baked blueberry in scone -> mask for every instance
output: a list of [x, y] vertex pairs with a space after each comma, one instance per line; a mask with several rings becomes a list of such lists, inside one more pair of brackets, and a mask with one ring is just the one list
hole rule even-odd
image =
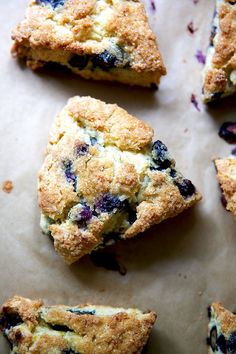
[[224, 204], [227, 210], [231, 211], [235, 218], [236, 218], [236, 157], [232, 155], [231, 157], [218, 159], [214, 160], [217, 172], [217, 176], [222, 193]]
[[0, 329], [8, 341], [11, 349], [11, 354], [133, 354], [140, 354], [143, 348], [147, 342], [152, 328], [156, 319], [156, 314], [153, 312], [142, 312], [137, 309], [127, 309], [102, 306], [97, 306], [89, 304], [70, 307], [62, 305], [54, 306], [45, 306], [41, 300], [32, 300], [18, 296], [14, 296], [3, 304], [0, 315]]
[[216, 0], [216, 8], [213, 21], [209, 47], [208, 50], [204, 72], [203, 97], [204, 101], [208, 102], [233, 94], [236, 90], [236, 25], [235, 27], [236, 19], [236, 0]]
[[123, 109], [114, 104], [108, 104], [90, 97], [73, 97], [56, 118], [52, 130], [45, 160], [39, 174], [38, 184], [39, 198], [39, 204], [42, 212], [41, 225], [44, 232], [52, 236], [55, 248], [65, 261], [70, 264], [101, 246], [108, 244], [115, 240], [130, 238], [167, 218], [175, 216], [198, 201], [200, 197], [193, 184], [176, 170], [175, 162], [169, 153], [166, 146], [160, 141], [152, 142], [153, 131], [148, 124], [130, 115]]
[[156, 38], [149, 26], [144, 6], [139, 0], [124, 1], [119, 0], [30, 0], [25, 19], [17, 26], [12, 35], [14, 42], [12, 52], [14, 56], [25, 59], [28, 66], [34, 69], [44, 66], [48, 62], [55, 62], [67, 67], [77, 74], [87, 79], [106, 80], [118, 81], [127, 84], [151, 87], [158, 85], [161, 76], [165, 75], [166, 71], [156, 42]]
[[208, 309], [209, 321], [208, 330], [208, 334], [207, 343], [209, 347], [208, 352], [210, 354], [236, 354], [236, 315], [227, 310], [219, 303], [213, 303]]

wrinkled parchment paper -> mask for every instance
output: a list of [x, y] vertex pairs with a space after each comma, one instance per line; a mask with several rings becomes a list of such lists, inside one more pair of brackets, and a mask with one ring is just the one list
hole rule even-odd
[[[206, 110], [200, 99], [201, 86], [200, 77], [202, 66], [195, 58], [196, 50], [206, 50], [215, 0], [199, 0], [197, 4], [190, 0], [155, 0], [155, 6], [146, 0], [145, 4], [152, 28], [157, 35], [161, 51], [169, 73], [162, 81], [158, 92], [112, 84], [89, 82], [68, 74], [55, 72], [34, 73], [12, 59], [9, 52], [11, 28], [23, 17], [27, 0], [1, 1], [0, 66], [1, 70], [0, 173], [0, 184], [9, 179], [13, 181], [14, 189], [9, 195], [0, 190], [1, 223], [0, 228], [0, 303], [15, 294], [33, 298], [43, 298], [47, 304], [75, 304], [87, 302], [155, 310], [159, 317], [152, 333], [148, 354], [206, 354], [206, 331], [207, 321], [206, 308], [213, 300], [221, 300], [231, 311], [236, 309], [235, 287], [236, 249], [235, 223], [231, 215], [224, 210], [219, 199], [219, 193], [212, 158], [229, 154], [231, 147], [217, 136], [218, 128], [222, 122], [235, 118], [236, 99], [230, 98]], [[51, 241], [41, 233], [39, 226], [39, 213], [36, 196], [36, 174], [43, 160], [43, 153], [46, 146], [49, 130], [55, 115], [65, 104], [68, 98], [75, 95], [90, 95], [108, 102], [117, 104], [151, 124], [155, 131], [155, 136], [164, 141], [175, 158], [179, 169], [197, 185], [204, 198], [200, 204], [176, 218], [162, 223], [136, 239], [121, 243], [115, 248], [122, 264], [129, 270], [125, 276], [102, 268], [96, 268], [87, 256], [69, 268], [54, 251]], [[0, 341], [0, 354], [10, 353], [5, 341], [2, 337]], [[200, 113], [189, 100], [193, 92], [199, 102]], [[196, 31], [193, 35], [186, 29], [191, 20]]]

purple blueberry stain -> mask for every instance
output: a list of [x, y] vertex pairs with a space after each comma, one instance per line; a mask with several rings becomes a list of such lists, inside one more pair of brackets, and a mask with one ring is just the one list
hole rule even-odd
[[156, 5], [154, 0], [151, 0], [150, 2], [151, 6], [151, 9], [154, 13], [156, 10]]
[[227, 142], [231, 144], [235, 144], [236, 142], [236, 122], [224, 122], [221, 126], [219, 130], [219, 136]]
[[62, 165], [64, 170], [65, 175], [68, 182], [73, 184], [74, 190], [75, 192], [76, 190], [77, 178], [74, 172], [73, 171], [73, 164], [71, 160], [65, 160]]
[[180, 193], [183, 197], [184, 198], [188, 198], [194, 195], [196, 191], [196, 189], [194, 185], [193, 185], [191, 181], [185, 178], [181, 181], [175, 181], [175, 183], [178, 188]]
[[198, 49], [195, 55], [195, 56], [199, 63], [203, 64], [204, 65], [206, 61], [206, 57], [201, 50]]
[[118, 196], [117, 196], [107, 193], [108, 194], [104, 194], [97, 202], [96, 201], [95, 208], [102, 212], [112, 213], [114, 210], [120, 210], [125, 208], [125, 201], [121, 201]]
[[82, 144], [77, 144], [75, 147], [75, 149], [77, 157], [83, 156], [87, 154], [89, 150], [89, 145], [85, 143], [80, 143]]
[[199, 113], [201, 111], [199, 105], [199, 104], [196, 98], [195, 94], [191, 94], [190, 102], [191, 100], [191, 102], [194, 106]]
[[42, 5], [41, 4], [47, 5], [51, 5], [52, 8], [55, 9], [60, 6], [63, 6], [66, 0], [36, 0], [36, 4]]
[[195, 28], [194, 25], [193, 21], [190, 21], [187, 26], [187, 30], [191, 33], [189, 34], [194, 34], [198, 29], [199, 28]]

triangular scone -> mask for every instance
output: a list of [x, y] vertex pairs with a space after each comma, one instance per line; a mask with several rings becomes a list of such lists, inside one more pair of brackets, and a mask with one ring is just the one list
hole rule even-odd
[[208, 353], [211, 354], [236, 354], [236, 315], [231, 312], [227, 310], [219, 303], [213, 303], [208, 310], [209, 319], [208, 332], [208, 336], [207, 341], [209, 346]]
[[123, 354], [140, 354], [143, 348], [147, 342], [152, 328], [156, 319], [156, 315], [153, 311], [144, 313], [137, 309], [128, 309], [89, 305], [81, 305], [72, 307], [61, 305], [48, 307], [43, 305], [41, 300], [33, 301], [19, 296], [15, 296], [2, 305], [0, 317], [0, 327], [4, 335], [8, 340], [10, 345], [12, 354]]
[[119, 238], [126, 239], [132, 237], [167, 218], [175, 216], [198, 201], [200, 197], [192, 183], [175, 170], [175, 162], [170, 156], [165, 145], [159, 141], [152, 143], [153, 131], [149, 125], [128, 114], [125, 110], [114, 104], [108, 104], [90, 97], [73, 97], [68, 103], [61, 113], [57, 116], [53, 126], [45, 160], [39, 174], [38, 188], [39, 194], [39, 202], [42, 212], [41, 224], [44, 231], [52, 236], [56, 250], [61, 254], [68, 263], [72, 263], [100, 246]]
[[236, 0], [216, 0], [216, 9], [212, 27], [211, 40], [207, 55], [204, 73], [203, 95], [205, 103], [233, 94], [236, 90], [236, 12]]
[[215, 164], [217, 172], [217, 176], [223, 195], [224, 200], [226, 205], [226, 209], [232, 212], [235, 218], [236, 218], [236, 157], [232, 156], [228, 158], [217, 159], [215, 160]]
[[12, 51], [14, 56], [25, 59], [28, 66], [34, 69], [42, 66], [48, 62], [55, 62], [66, 66], [75, 73], [87, 79], [106, 80], [118, 81], [123, 83], [151, 87], [159, 84], [160, 78], [166, 71], [157, 45], [155, 36], [149, 26], [144, 6], [140, 1], [106, 0], [30, 0], [29, 5], [25, 19], [15, 29], [12, 36], [14, 43]]

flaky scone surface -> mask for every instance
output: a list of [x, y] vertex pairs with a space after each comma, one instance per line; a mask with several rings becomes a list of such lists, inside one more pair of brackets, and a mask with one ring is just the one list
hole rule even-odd
[[226, 201], [226, 209], [232, 212], [235, 218], [236, 218], [236, 158], [232, 156], [228, 158], [216, 159], [215, 162], [217, 173], [217, 177], [224, 197]]
[[143, 313], [136, 309], [127, 309], [102, 306], [97, 306], [88, 304], [75, 306], [71, 307], [62, 305], [48, 307], [40, 300], [33, 301], [19, 296], [15, 296], [3, 304], [0, 315], [0, 328], [11, 345], [11, 354], [88, 354], [140, 354], [149, 337], [153, 325], [156, 319], [156, 314], [152, 312]]
[[44, 231], [51, 234], [56, 249], [68, 263], [72, 263], [84, 255], [105, 244], [115, 239], [132, 237], [165, 219], [176, 215], [197, 202], [200, 198], [191, 182], [176, 171], [174, 160], [170, 157], [165, 145], [159, 141], [152, 144], [153, 131], [147, 124], [130, 115], [124, 110], [114, 104], [107, 104], [101, 101], [87, 97], [73, 97], [56, 118], [52, 130], [45, 160], [39, 174], [38, 188], [39, 194], [39, 204], [43, 215], [41, 224]]
[[156, 43], [156, 39], [149, 26], [143, 4], [138, 1], [104, 0], [30, 0], [25, 19], [14, 29], [12, 37], [14, 41], [13, 51], [14, 55], [27, 60], [27, 64], [34, 69], [41, 66], [46, 62], [56, 62], [68, 66], [71, 70], [85, 78], [116, 80], [121, 82], [146, 86], [159, 83], [160, 76], [166, 72]]
[[208, 339], [207, 339], [209, 347], [208, 352], [210, 354], [216, 353], [217, 354], [223, 354], [225, 353], [230, 354], [234, 354], [236, 350], [236, 315], [229, 311], [224, 308], [221, 303], [213, 303], [208, 310], [209, 317], [208, 334]]
[[216, 11], [212, 27], [211, 41], [207, 56], [206, 66], [204, 72], [204, 84], [203, 89], [205, 102], [207, 102], [232, 94], [236, 91], [236, 1], [222, 0], [216, 0]]

